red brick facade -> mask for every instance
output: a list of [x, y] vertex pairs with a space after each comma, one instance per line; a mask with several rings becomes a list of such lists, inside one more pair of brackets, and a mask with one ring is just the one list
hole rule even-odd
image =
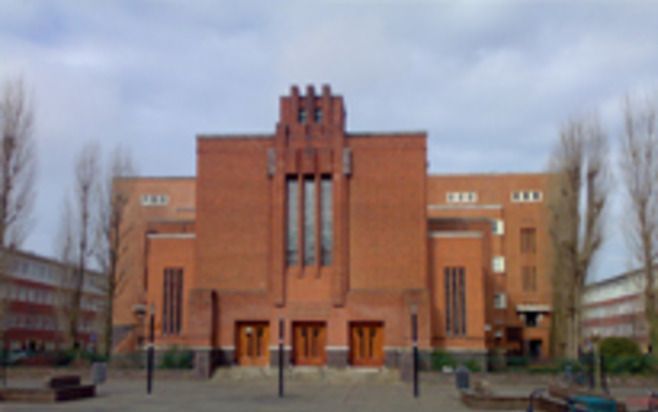
[[[351, 133], [345, 130], [344, 100], [324, 86], [318, 96], [310, 86], [302, 96], [296, 87], [280, 101], [280, 117], [273, 135], [200, 135], [197, 140], [197, 179], [130, 179], [137, 201], [147, 190], [168, 195], [171, 201], [160, 209], [135, 206], [133, 217], [140, 232], [134, 240], [142, 243], [140, 252], [145, 258], [128, 265], [136, 279], [146, 274], [144, 282], [132, 281], [132, 291], [118, 298], [124, 309], [141, 302], [155, 305], [157, 346], [178, 345], [214, 352], [223, 364], [264, 365], [275, 360], [270, 350], [278, 344], [278, 319], [285, 320], [285, 344], [290, 361], [296, 364], [363, 365], [398, 365], [411, 345], [411, 312], [419, 314], [419, 347], [426, 352], [439, 348], [470, 354], [483, 354], [495, 345], [521, 352], [528, 337], [540, 340], [543, 352], [547, 346], [548, 285], [542, 260], [546, 245], [542, 201], [512, 202], [512, 191], [545, 191], [546, 178], [542, 175], [427, 176], [426, 133]], [[536, 229], [532, 257], [516, 251], [520, 229], [527, 226]], [[536, 265], [536, 286], [529, 292], [518, 284], [520, 266]], [[481, 198], [472, 204], [446, 203], [447, 191], [473, 191]], [[527, 308], [542, 310], [540, 325], [527, 328], [520, 323]], [[506, 309], [500, 315], [493, 310], [493, 292], [508, 293]], [[508, 260], [507, 270], [492, 275], [491, 260], [502, 253]], [[508, 230], [503, 236], [491, 232], [497, 219], [504, 220]], [[117, 323], [130, 323], [130, 315], [114, 316]], [[507, 338], [508, 327], [514, 327], [515, 339]], [[179, 209], [192, 205], [195, 211], [186, 214]], [[174, 270], [183, 270], [179, 280]]]

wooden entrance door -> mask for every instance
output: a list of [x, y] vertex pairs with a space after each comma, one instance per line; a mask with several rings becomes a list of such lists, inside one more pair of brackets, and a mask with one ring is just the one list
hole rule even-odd
[[238, 322], [236, 329], [237, 340], [236, 349], [236, 357], [238, 365], [247, 366], [267, 366], [269, 363], [269, 326], [267, 322]]
[[324, 322], [295, 322], [293, 325], [293, 360], [296, 365], [324, 365], [326, 362], [326, 353], [325, 349], [326, 343], [326, 326]]
[[380, 366], [384, 364], [383, 341], [383, 324], [380, 322], [353, 322], [350, 328], [350, 344], [351, 364], [357, 366]]

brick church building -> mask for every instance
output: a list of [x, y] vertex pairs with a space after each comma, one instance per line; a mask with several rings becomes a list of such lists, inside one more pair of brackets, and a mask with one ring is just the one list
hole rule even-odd
[[134, 350], [143, 343], [145, 321], [135, 315], [137, 307], [154, 307], [157, 348], [174, 345], [189, 348], [210, 365], [268, 365], [276, 361], [279, 319], [284, 319], [286, 359], [294, 365], [363, 366], [397, 366], [411, 346], [411, 313], [418, 313], [420, 349], [425, 355], [438, 348], [461, 356], [480, 357], [496, 347], [509, 353], [540, 357], [547, 354], [551, 306], [546, 257], [548, 237], [544, 214], [547, 174], [427, 175], [427, 135], [423, 132], [347, 132], [344, 100], [324, 85], [318, 94], [310, 85], [303, 94], [294, 86], [288, 96], [280, 97], [280, 114], [273, 133], [240, 135], [197, 135], [197, 177], [137, 177], [118, 180], [114, 189], [129, 192], [130, 255], [123, 256], [128, 275], [115, 304], [116, 351]]

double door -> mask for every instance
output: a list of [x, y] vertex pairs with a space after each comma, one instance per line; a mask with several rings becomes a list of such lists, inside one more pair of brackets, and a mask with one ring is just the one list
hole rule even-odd
[[351, 364], [357, 366], [380, 366], [384, 363], [383, 340], [383, 324], [380, 322], [355, 322], [350, 325], [350, 352]]
[[323, 322], [293, 322], [293, 362], [297, 365], [324, 365], [326, 362], [326, 324]]
[[237, 324], [237, 336], [236, 355], [239, 366], [265, 366], [269, 364], [269, 326], [267, 322], [241, 322]]

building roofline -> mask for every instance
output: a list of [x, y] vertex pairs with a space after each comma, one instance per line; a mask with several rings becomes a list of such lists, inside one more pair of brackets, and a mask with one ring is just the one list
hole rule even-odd
[[358, 138], [381, 137], [418, 137], [418, 135], [422, 135], [426, 137], [428, 133], [424, 130], [409, 130], [407, 131], [372, 131], [350, 132], [345, 133], [347, 138]]
[[114, 178], [114, 180], [196, 180], [196, 176], [144, 176], [134, 175], [132, 176], [123, 176]]
[[598, 286], [614, 283], [629, 277], [640, 274], [642, 271], [642, 269], [633, 269], [607, 278], [586, 284], [586, 289]]
[[[70, 269], [75, 265], [67, 264], [53, 257], [50, 257], [38, 254], [35, 252], [23, 250], [15, 249], [3, 249], [10, 255], [26, 258], [48, 264], [57, 266], [61, 268]], [[86, 268], [85, 271], [86, 273], [96, 275], [103, 275], [103, 273], [97, 270]]]
[[427, 177], [430, 178], [435, 177], [439, 178], [446, 177], [476, 177], [485, 176], [490, 177], [523, 176], [549, 176], [553, 173], [549, 172], [480, 172], [458, 173], [451, 173], [428, 173]]
[[247, 140], [260, 139], [269, 139], [274, 138], [275, 135], [271, 133], [213, 133], [198, 133], [196, 136], [197, 140], [236, 140], [243, 139]]

